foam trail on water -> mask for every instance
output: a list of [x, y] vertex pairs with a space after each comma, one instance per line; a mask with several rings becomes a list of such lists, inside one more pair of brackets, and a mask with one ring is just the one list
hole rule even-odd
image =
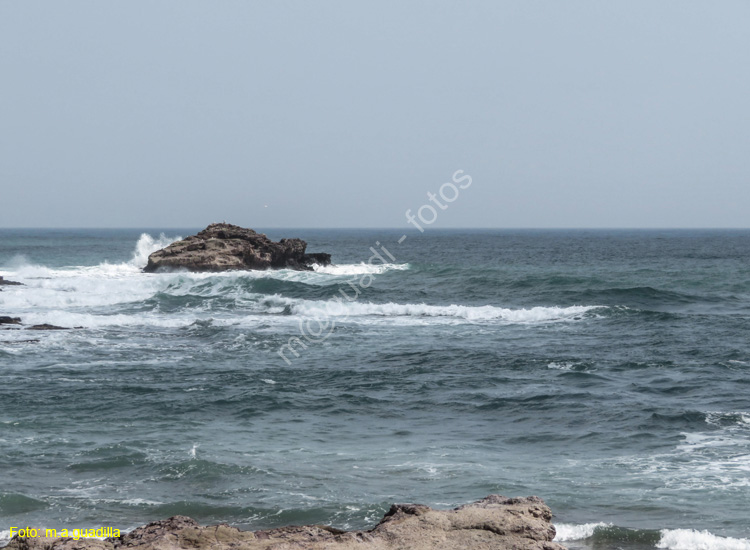
[[675, 550], [750, 550], [750, 539], [742, 539], [718, 536], [713, 534], [708, 531], [701, 531], [690, 529], [682, 529], [666, 530], [661, 530], [661, 537], [656, 547], [660, 549]]
[[406, 270], [410, 267], [408, 263], [400, 264], [371, 264], [362, 262], [358, 264], [348, 264], [321, 266], [317, 264], [313, 266], [314, 271], [318, 273], [322, 273], [334, 275], [353, 275], [376, 274], [381, 274], [393, 270], [401, 271]]
[[612, 525], [602, 522], [590, 523], [578, 525], [572, 524], [555, 524], [556, 534], [554, 541], [557, 542], [562, 542], [582, 540], [592, 537], [595, 531], [600, 528], [610, 527]]
[[543, 307], [535, 307], [527, 309], [510, 309], [488, 305], [482, 306], [473, 306], [455, 305], [441, 306], [422, 304], [408, 304], [388, 303], [382, 304], [350, 302], [339, 302], [300, 301], [289, 303], [292, 313], [313, 317], [334, 316], [350, 317], [355, 316], [418, 317], [442, 317], [460, 319], [471, 321], [486, 321], [495, 320], [516, 323], [531, 323], [570, 319], [584, 314], [601, 306]]

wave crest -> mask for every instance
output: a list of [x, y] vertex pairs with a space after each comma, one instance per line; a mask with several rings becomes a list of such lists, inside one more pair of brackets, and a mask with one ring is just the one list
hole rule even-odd
[[132, 259], [128, 263], [129, 265], [140, 268], [145, 267], [148, 261], [148, 257], [153, 253], [177, 241], [182, 239], [182, 237], [168, 237], [162, 232], [157, 239], [144, 232], [140, 237], [136, 244]]
[[559, 542], [576, 541], [591, 538], [596, 530], [602, 528], [610, 527], [612, 525], [602, 522], [590, 523], [578, 525], [572, 524], [555, 524], [556, 534], [554, 541]]
[[488, 305], [482, 306], [467, 306], [454, 304], [446, 306], [429, 305], [425, 304], [371, 303], [346, 302], [333, 300], [325, 302], [313, 301], [294, 302], [289, 304], [292, 313], [311, 317], [342, 316], [430, 317], [444, 317], [475, 321], [486, 321], [497, 320], [518, 323], [533, 323], [571, 319], [582, 315], [600, 306], [544, 307], [535, 307], [527, 309], [511, 309]]
[[666, 530], [661, 530], [661, 537], [656, 547], [661, 549], [676, 550], [750, 550], [750, 539], [742, 539], [727, 537], [723, 537], [713, 534], [708, 531], [701, 531], [690, 529], [682, 529]]

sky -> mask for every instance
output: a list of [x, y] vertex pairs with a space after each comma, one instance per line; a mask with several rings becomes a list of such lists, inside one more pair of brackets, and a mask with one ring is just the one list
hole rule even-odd
[[[434, 220], [432, 227], [531, 228], [750, 227], [750, 3], [745, 0], [701, 1], [389, 1], [232, 1], [156, 0], [114, 1], [0, 0], [0, 227], [200, 227], [219, 220], [250, 227], [407, 227], [406, 211]], [[471, 185], [462, 189], [453, 181], [470, 174]], [[439, 189], [454, 202], [440, 200]]]

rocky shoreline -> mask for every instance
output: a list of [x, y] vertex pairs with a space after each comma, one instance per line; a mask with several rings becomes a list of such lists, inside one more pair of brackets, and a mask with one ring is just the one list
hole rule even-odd
[[201, 526], [192, 518], [177, 516], [140, 527], [124, 535], [104, 539], [82, 538], [24, 538], [14, 537], [6, 548], [10, 550], [117, 550], [122, 548], [145, 550], [403, 550], [566, 550], [563, 546], [553, 542], [555, 529], [551, 522], [552, 512], [539, 497], [507, 498], [497, 495], [491, 495], [476, 502], [450, 510], [436, 510], [424, 505], [394, 504], [374, 529], [363, 531], [343, 531], [332, 527], [316, 525], [283, 527], [269, 530], [243, 531], [225, 524]]

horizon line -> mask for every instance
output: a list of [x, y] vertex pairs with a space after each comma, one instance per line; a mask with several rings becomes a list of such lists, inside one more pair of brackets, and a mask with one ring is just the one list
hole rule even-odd
[[[649, 231], [664, 230], [679, 231], [706, 230], [710, 231], [727, 230], [737, 231], [750, 230], [750, 226], [743, 227], [721, 226], [699, 226], [695, 227], [673, 226], [640, 226], [636, 227], [618, 226], [552, 226], [548, 227], [532, 226], [497, 226], [495, 227], [426, 227], [424, 233], [428, 233], [433, 231], [502, 230], [556, 231], [569, 230], [581, 231], [590, 230], [625, 231]], [[145, 225], [143, 226], [0, 226], [0, 231], [5, 230], [148, 230], [177, 230], [201, 228], [203, 226], [153, 226]], [[265, 230], [386, 230], [390, 231], [415, 230], [410, 226], [377, 226], [355, 227], [339, 226], [329, 227], [293, 226], [258, 226]]]

